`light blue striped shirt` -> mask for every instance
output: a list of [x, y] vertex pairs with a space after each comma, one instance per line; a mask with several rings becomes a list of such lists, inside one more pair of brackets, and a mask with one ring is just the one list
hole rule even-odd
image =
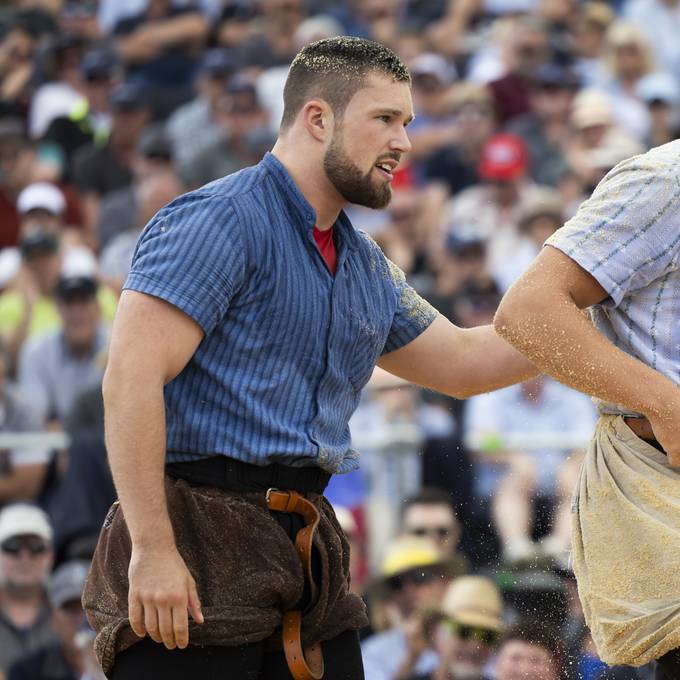
[[195, 319], [206, 335], [186, 367], [165, 389], [168, 462], [187, 460], [206, 455], [223, 454], [243, 461], [262, 465], [274, 462], [298, 466], [317, 465], [332, 473], [346, 472], [358, 467], [358, 454], [351, 449], [348, 421], [380, 355], [400, 348], [422, 333], [436, 317], [436, 311], [418, 296], [370, 238], [354, 228], [342, 212], [335, 225], [338, 256], [336, 277], [331, 275], [313, 239], [314, 212], [281, 163], [270, 153], [257, 165], [221, 179], [173, 201], [153, 218], [140, 237], [125, 287], [162, 298]]
[[[675, 141], [620, 163], [599, 184], [591, 197], [581, 205], [576, 215], [551, 237], [546, 243], [562, 251], [595, 277], [610, 297], [590, 310], [594, 324], [617, 346], [678, 383], [680, 378], [680, 141]], [[600, 403], [601, 411], [613, 413], [625, 412], [620, 406]]]

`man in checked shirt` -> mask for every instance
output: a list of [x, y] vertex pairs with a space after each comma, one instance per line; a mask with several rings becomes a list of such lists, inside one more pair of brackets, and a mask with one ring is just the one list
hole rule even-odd
[[[497, 313], [495, 323], [497, 331], [545, 372], [567, 384], [595, 396], [601, 415], [583, 466], [573, 501], [573, 563], [585, 616], [601, 658], [607, 663], [639, 666], [658, 659], [657, 678], [680, 679], [680, 576], [677, 565], [680, 548], [680, 402], [680, 222], [680, 142], [675, 141], [622, 162], [607, 175], [570, 221], [553, 235], [528, 271], [508, 292]], [[590, 320], [580, 311], [590, 308]]]
[[[121, 505], [113, 506], [104, 526], [83, 601], [97, 634], [96, 649], [105, 671], [113, 678], [288, 678], [307, 678], [319, 678], [319, 641], [327, 680], [363, 678], [357, 632], [366, 622], [364, 606], [349, 590], [347, 543], [322, 492], [331, 474], [349, 472], [360, 464], [349, 439], [348, 420], [376, 363], [388, 371], [420, 385], [461, 398], [525, 379], [537, 373], [533, 366], [487, 327], [459, 330], [422, 300], [368, 236], [354, 229], [342, 210], [347, 201], [379, 209], [389, 204], [395, 168], [410, 148], [406, 127], [413, 118], [409, 73], [393, 52], [368, 40], [340, 37], [306, 46], [293, 62], [284, 92], [285, 108], [278, 142], [259, 164], [180, 197], [158, 212], [142, 233], [117, 314], [104, 386], [107, 448]], [[308, 577], [290, 541], [314, 514], [318, 522]], [[281, 626], [290, 625], [286, 612], [303, 612], [301, 639], [311, 658], [284, 647], [297, 639], [295, 625], [281, 643]], [[297, 498], [306, 516], [272, 505], [282, 498]]]

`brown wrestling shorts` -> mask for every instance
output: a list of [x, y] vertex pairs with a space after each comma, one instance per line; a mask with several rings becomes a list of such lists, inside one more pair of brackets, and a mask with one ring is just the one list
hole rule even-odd
[[[166, 477], [165, 483], [168, 507], [178, 549], [195, 579], [205, 621], [201, 626], [190, 621], [189, 634], [191, 645], [235, 646], [267, 640], [272, 649], [280, 648], [283, 613], [294, 609], [304, 592], [304, 576], [301, 562], [288, 535], [267, 509], [264, 491], [234, 492], [207, 486], [190, 486], [185, 480]], [[105, 673], [110, 672], [116, 655], [139, 640], [130, 627], [128, 617], [128, 571], [131, 549], [129, 534], [119, 505], [113, 504], [102, 529], [83, 597], [83, 603], [90, 623], [96, 632], [95, 650]], [[349, 591], [349, 547], [330, 505], [322, 495], [311, 492], [305, 495], [319, 509], [320, 521], [313, 541], [321, 561], [321, 576], [317, 600], [304, 613], [302, 621], [302, 644], [306, 646], [335, 637], [344, 631], [361, 629], [368, 623], [363, 602]]]

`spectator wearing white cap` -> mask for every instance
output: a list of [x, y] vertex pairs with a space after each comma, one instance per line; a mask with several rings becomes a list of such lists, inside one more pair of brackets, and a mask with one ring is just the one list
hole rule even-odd
[[47, 591], [51, 609], [51, 624], [56, 636], [55, 641], [26, 655], [11, 666], [8, 675], [8, 680], [81, 680], [86, 669], [84, 651], [79, 643], [78, 633], [87, 625], [81, 602], [81, 598], [88, 570], [88, 563], [81, 561], [70, 561], [59, 566], [54, 572], [48, 582]]
[[58, 233], [64, 226], [64, 214], [66, 207], [66, 202], [63, 192], [55, 185], [48, 182], [35, 182], [24, 188], [17, 197], [17, 210], [20, 216], [20, 234], [25, 235], [34, 230], [40, 229], [54, 233]]
[[492, 579], [482, 576], [462, 576], [453, 580], [447, 589], [441, 604], [440, 615], [434, 635], [434, 645], [439, 657], [439, 664], [436, 670], [430, 674], [416, 676], [412, 680], [486, 680], [488, 666], [505, 626], [503, 619], [503, 603], [500, 591]]
[[0, 672], [5, 672], [12, 663], [26, 654], [47, 644], [55, 638], [49, 622], [49, 609], [44, 587], [53, 562], [52, 539], [52, 529], [47, 515], [36, 506], [25, 504], [13, 504], [0, 511]]

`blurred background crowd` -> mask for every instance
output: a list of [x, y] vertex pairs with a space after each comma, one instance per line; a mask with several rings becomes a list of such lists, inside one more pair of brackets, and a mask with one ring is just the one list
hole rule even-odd
[[[299, 48], [313, 40], [343, 34], [372, 38], [393, 48], [411, 69], [416, 120], [408, 129], [413, 148], [396, 175], [393, 201], [385, 211], [347, 210], [355, 226], [369, 232], [422, 295], [456, 324], [467, 327], [490, 322], [501, 296], [534, 257], [546, 238], [570, 217], [606, 172], [622, 159], [675, 139], [680, 124], [680, 6], [676, 0], [78, 0], [0, 0], [0, 678], [101, 679], [91, 652], [91, 638], [79, 602], [86, 567], [106, 512], [115, 495], [105, 459], [101, 383], [110, 326], [139, 232], [156, 210], [185, 191], [257, 162], [274, 141], [282, 111], [282, 90], [289, 63]], [[353, 547], [352, 587], [365, 596], [373, 623], [362, 635], [367, 680], [645, 679], [650, 669], [609, 669], [598, 658], [583, 620], [568, 559], [570, 495], [596, 415], [590, 400], [544, 377], [463, 403], [423, 392], [377, 369], [351, 423], [354, 445], [363, 454], [361, 471], [333, 478], [328, 493]]]

